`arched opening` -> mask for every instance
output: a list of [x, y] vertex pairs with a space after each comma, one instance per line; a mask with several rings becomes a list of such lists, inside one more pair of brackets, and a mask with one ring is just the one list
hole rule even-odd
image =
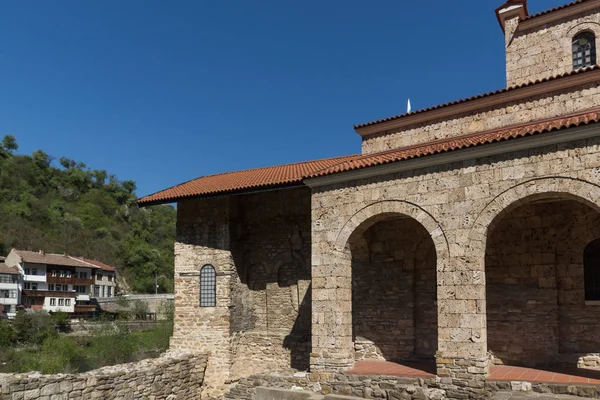
[[583, 366], [591, 354], [600, 352], [600, 314], [598, 308], [586, 302], [586, 280], [584, 276], [584, 253], [591, 240], [599, 237], [600, 214], [587, 203], [573, 196], [552, 194], [540, 194], [528, 197], [509, 207], [495, 218], [488, 229], [485, 261], [487, 313], [487, 336], [488, 350], [494, 363], [531, 366], [558, 365], [574, 367]]
[[428, 231], [416, 219], [398, 214], [387, 214], [373, 217], [364, 222], [353, 232], [348, 241], [348, 245], [351, 255], [352, 319], [352, 332], [355, 360], [371, 360], [402, 361], [433, 359], [437, 350], [436, 261], [435, 245]]

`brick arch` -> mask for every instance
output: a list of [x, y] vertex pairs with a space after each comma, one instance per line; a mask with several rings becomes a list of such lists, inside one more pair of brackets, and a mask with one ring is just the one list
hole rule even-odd
[[567, 177], [552, 177], [546, 178], [533, 179], [519, 184], [508, 189], [491, 200], [477, 216], [472, 225], [469, 235], [469, 244], [472, 250], [481, 250], [481, 255], [485, 253], [487, 235], [489, 231], [502, 216], [508, 213], [521, 205], [537, 200], [545, 199], [568, 200], [574, 200], [589, 206], [593, 209], [600, 212], [600, 186], [586, 181]]
[[335, 242], [334, 249], [340, 255], [346, 253], [349, 239], [354, 233], [363, 233], [374, 224], [394, 215], [403, 215], [414, 219], [420, 223], [429, 233], [434, 243], [438, 262], [438, 270], [442, 270], [448, 259], [449, 253], [449, 245], [447, 239], [441, 226], [429, 213], [422, 208], [414, 204], [403, 201], [391, 200], [393, 201], [380, 201], [369, 205], [361, 209], [348, 219], [337, 235]]

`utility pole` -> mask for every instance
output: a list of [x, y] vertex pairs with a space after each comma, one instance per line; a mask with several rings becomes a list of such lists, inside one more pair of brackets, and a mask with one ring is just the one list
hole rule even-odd
[[155, 294], [158, 294], [158, 278], [157, 271], [155, 271]]

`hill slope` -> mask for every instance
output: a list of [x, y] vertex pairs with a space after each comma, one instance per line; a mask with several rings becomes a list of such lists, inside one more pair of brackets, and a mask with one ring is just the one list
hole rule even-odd
[[94, 259], [117, 266], [133, 291], [154, 293], [155, 273], [159, 276], [159, 292], [171, 292], [173, 285], [173, 245], [175, 237], [176, 210], [171, 206], [157, 206], [140, 209], [136, 204], [135, 181], [121, 181], [104, 170], [91, 170], [83, 163], [62, 157], [57, 164], [53, 157], [40, 150], [35, 151], [31, 156], [14, 154], [18, 147], [15, 137], [6, 135], [0, 144], [0, 255], [6, 255], [12, 247], [35, 251], [43, 248], [46, 252], [65, 253]]

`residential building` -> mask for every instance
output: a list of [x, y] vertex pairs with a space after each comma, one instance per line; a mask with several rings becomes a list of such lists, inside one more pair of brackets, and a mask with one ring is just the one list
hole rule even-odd
[[177, 202], [177, 237], [175, 245], [175, 326], [170, 348], [177, 350], [204, 351], [211, 354], [204, 384], [207, 397], [219, 397], [229, 384], [251, 374], [296, 368], [332, 377], [368, 360], [390, 361], [425, 360], [431, 364], [449, 398], [481, 399], [491, 370], [502, 365], [546, 365], [558, 362], [571, 367], [600, 367], [600, 74], [596, 58], [600, 35], [600, 0], [581, 0], [538, 14], [529, 14], [526, 0], [510, 0], [496, 10], [505, 42], [507, 87], [498, 91], [354, 126], [362, 141], [362, 154], [201, 177], [139, 199], [140, 206]]
[[17, 305], [20, 304], [20, 297], [21, 291], [19, 286], [20, 284], [20, 274], [18, 270], [19, 269], [8, 267], [5, 263], [0, 260], [0, 316], [5, 316], [9, 318], [14, 317], [17, 309]]
[[72, 258], [90, 265], [94, 267], [94, 281], [92, 291], [92, 298], [109, 298], [117, 296], [117, 284], [116, 279], [117, 271], [115, 267], [103, 263], [99, 261], [80, 257], [81, 258], [73, 257]]
[[22, 305], [28, 308], [58, 312], [58, 311], [72, 313], [76, 311], [76, 305], [84, 306], [89, 305], [90, 293], [94, 280], [94, 273], [97, 267], [77, 260], [67, 255], [55, 254], [47, 254], [42, 251], [36, 252], [13, 249], [6, 258], [6, 264], [10, 267], [17, 268], [22, 275], [23, 284], [22, 289]]

